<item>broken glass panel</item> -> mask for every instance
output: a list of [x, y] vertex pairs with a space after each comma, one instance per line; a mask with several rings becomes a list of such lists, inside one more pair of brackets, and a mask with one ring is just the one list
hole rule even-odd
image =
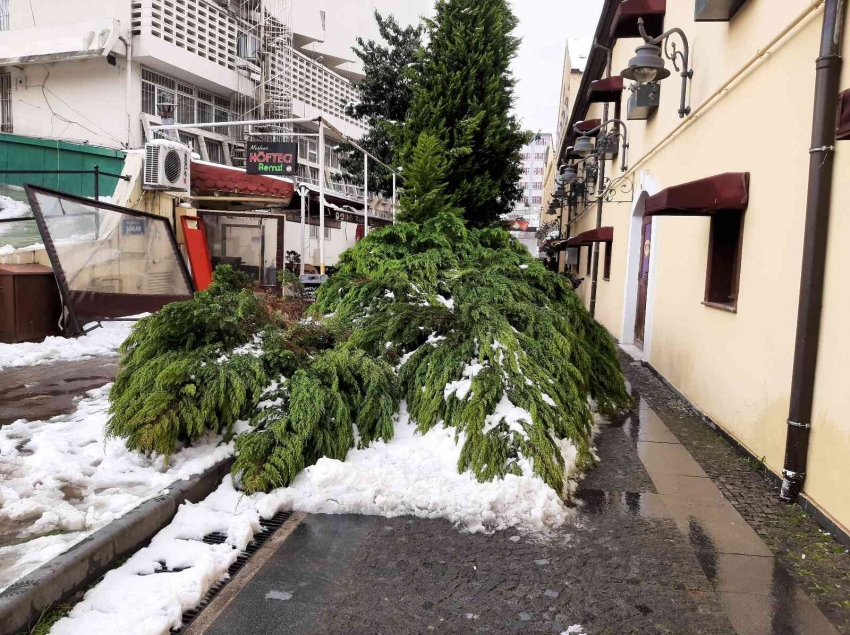
[[127, 317], [158, 310], [167, 303], [188, 299], [193, 291], [187, 269], [179, 251], [168, 219], [28, 185], [27, 192], [46, 249], [67, 305], [78, 326], [92, 320]]

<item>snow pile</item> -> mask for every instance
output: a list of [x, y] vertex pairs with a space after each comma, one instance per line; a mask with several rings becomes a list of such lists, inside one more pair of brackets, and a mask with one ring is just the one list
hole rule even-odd
[[0, 219], [7, 219], [32, 217], [32, 213], [28, 203], [15, 200], [7, 196], [0, 195]]
[[200, 473], [233, 454], [233, 443], [221, 444], [220, 437], [209, 435], [194, 445], [172, 454], [167, 468], [162, 457], [147, 458], [126, 448], [122, 439], [104, 439], [104, 426], [108, 418], [108, 393], [111, 385], [89, 392], [88, 397], [80, 401], [75, 412], [45, 421], [18, 421], [0, 428], [0, 522], [5, 546], [0, 547], [0, 590], [67, 549], [94, 531], [123, 515], [176, 481]]
[[51, 336], [40, 342], [34, 343], [0, 344], [0, 369], [25, 366], [48, 364], [60, 361], [73, 361], [87, 359], [98, 356], [113, 355], [128, 336], [135, 322], [103, 322], [102, 327], [96, 328], [86, 335], [73, 339]]
[[[463, 438], [455, 440], [455, 430], [437, 426], [422, 436], [418, 433], [403, 404], [395, 429], [395, 437], [388, 443], [377, 441], [367, 448], [350, 450], [344, 462], [325, 458], [302, 472], [290, 487], [277, 490], [258, 502], [258, 510], [267, 518], [282, 510], [296, 510], [314, 513], [354, 513], [392, 517], [406, 515], [428, 518], [444, 518], [470, 532], [489, 532], [511, 528], [535, 531], [543, 531], [561, 526], [571, 514], [557, 493], [532, 473], [532, 467], [526, 459], [520, 461], [524, 476], [507, 475], [503, 480], [480, 483], [469, 473], [458, 474], [457, 467]], [[567, 464], [567, 473], [575, 468], [574, 450], [573, 461]]]
[[[262, 496], [247, 497], [234, 489], [228, 476], [215, 492], [198, 504], [183, 503], [172, 522], [154, 537], [150, 545], [136, 553], [122, 566], [107, 573], [102, 582], [87, 593], [82, 601], [73, 608], [69, 615], [56, 623], [50, 632], [54, 635], [95, 635], [121, 633], [125, 635], [162, 635], [181, 625], [183, 612], [197, 606], [214, 583], [226, 576], [228, 569], [260, 528], [260, 517], [255, 507], [256, 499]], [[228, 535], [225, 544], [211, 545], [200, 542], [204, 535], [217, 532]]]

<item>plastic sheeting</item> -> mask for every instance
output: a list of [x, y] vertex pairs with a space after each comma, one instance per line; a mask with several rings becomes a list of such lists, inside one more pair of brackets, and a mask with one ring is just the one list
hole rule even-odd
[[158, 310], [167, 303], [188, 299], [194, 291], [168, 219], [28, 185], [27, 193], [47, 251], [66, 304], [78, 324], [93, 320], [124, 317]]

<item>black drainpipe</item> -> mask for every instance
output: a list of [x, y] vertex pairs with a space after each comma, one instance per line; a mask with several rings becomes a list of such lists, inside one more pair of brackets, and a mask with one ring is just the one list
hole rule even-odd
[[808, 192], [797, 328], [791, 390], [781, 500], [795, 502], [805, 481], [819, 341], [826, 261], [828, 229], [832, 194], [838, 96], [842, 61], [841, 54], [846, 0], [826, 0], [825, 5], [820, 54], [816, 64], [817, 74], [814, 109], [814, 117], [808, 188]]

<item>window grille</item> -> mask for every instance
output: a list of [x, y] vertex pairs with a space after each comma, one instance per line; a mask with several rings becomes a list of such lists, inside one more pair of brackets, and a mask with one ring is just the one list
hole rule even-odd
[[0, 74], [0, 130], [4, 133], [13, 133], [12, 100], [11, 96], [12, 90], [11, 73]]

